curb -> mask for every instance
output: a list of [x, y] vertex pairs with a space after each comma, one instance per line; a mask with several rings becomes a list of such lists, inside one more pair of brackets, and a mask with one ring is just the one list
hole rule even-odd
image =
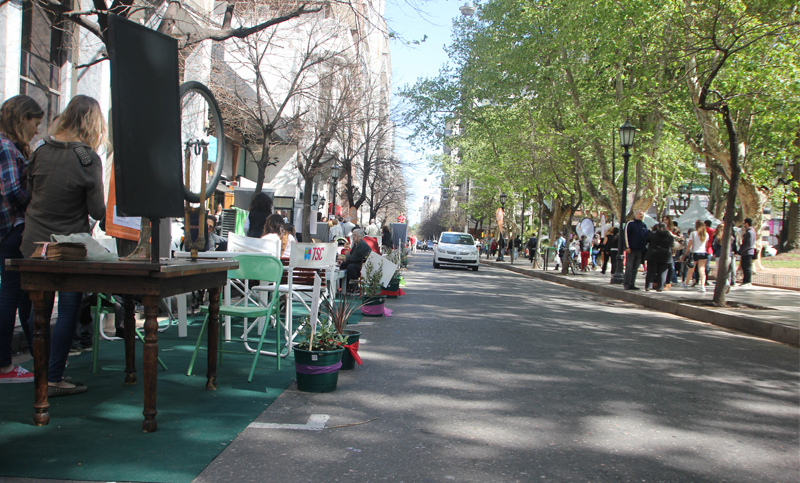
[[482, 264], [511, 271], [523, 275], [559, 284], [586, 291], [664, 312], [729, 329], [740, 331], [759, 337], [796, 347], [800, 347], [800, 328], [792, 327], [768, 322], [752, 317], [728, 313], [680, 303], [675, 301], [655, 298], [631, 291], [623, 291], [606, 286], [592, 284], [550, 273], [530, 270], [526, 268], [503, 264], [499, 264], [489, 260], [479, 260]]

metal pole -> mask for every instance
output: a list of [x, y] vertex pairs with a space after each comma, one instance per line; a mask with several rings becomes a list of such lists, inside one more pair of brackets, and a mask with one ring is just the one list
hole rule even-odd
[[[616, 182], [615, 153], [615, 146], [616, 132], [612, 130], [612, 183], [616, 188]], [[615, 220], [615, 216], [612, 211], [612, 218], [611, 223], [613, 227]]]
[[[504, 252], [506, 247], [500, 248], [500, 243], [498, 243], [498, 249], [499, 253], [497, 259], [496, 257], [496, 261], [505, 261], [504, 258]], [[498, 232], [501, 239], [504, 239], [504, 235], [502, 231], [502, 226], [498, 226]], [[503, 221], [505, 221], [504, 204], [505, 203], [501, 203], [501, 208], [503, 212]]]
[[624, 255], [625, 222], [627, 206], [626, 207], [627, 198], [628, 164], [630, 155], [628, 146], [624, 146], [624, 151], [623, 155], [624, 161], [623, 184], [621, 206], [621, 215], [619, 227], [619, 247], [616, 271], [613, 275], [610, 282], [612, 284], [624, 284], [624, 269], [623, 265]]
[[[335, 210], [336, 204], [335, 206], [336, 196], [336, 190], [337, 178], [332, 178], [333, 180], [333, 186], [331, 212], [329, 215], [335, 216]], [[329, 217], [330, 220], [330, 216]]]

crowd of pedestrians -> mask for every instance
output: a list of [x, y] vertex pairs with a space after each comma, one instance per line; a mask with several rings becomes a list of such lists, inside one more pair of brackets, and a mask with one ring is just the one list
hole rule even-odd
[[[623, 288], [627, 290], [641, 290], [636, 278], [644, 271], [644, 289], [661, 292], [679, 284], [683, 288], [695, 287], [701, 292], [706, 292], [708, 285], [709, 262], [721, 256], [724, 225], [720, 224], [714, 229], [710, 220], [697, 220], [694, 226], [684, 234], [670, 216], [666, 215], [650, 228], [644, 223], [644, 210], [636, 210], [633, 219], [625, 225], [625, 231], [622, 235], [623, 251]], [[602, 274], [615, 274], [619, 262], [620, 236], [619, 227], [610, 227], [602, 234], [585, 235], [569, 234], [569, 241], [564, 234], [558, 234], [551, 246], [554, 255], [552, 260], [554, 270], [559, 271], [564, 260], [573, 259], [576, 270], [587, 271], [600, 269]], [[729, 288], [735, 285], [737, 269], [741, 270], [743, 279], [740, 286], [747, 287], [752, 285], [752, 260], [755, 255], [756, 234], [752, 226], [752, 219], [744, 219], [741, 234], [733, 233], [729, 254], [728, 272], [722, 276], [727, 279]], [[545, 250], [536, 236], [532, 235], [524, 245], [520, 237], [515, 237], [510, 243], [507, 238], [489, 236], [479, 242], [480, 253], [488, 258], [497, 256], [503, 250], [517, 250], [535, 266], [537, 256]], [[737, 255], [740, 260], [737, 268]]]

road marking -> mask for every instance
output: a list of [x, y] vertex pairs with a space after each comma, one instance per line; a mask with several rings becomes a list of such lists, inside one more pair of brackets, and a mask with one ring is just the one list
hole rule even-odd
[[256, 422], [252, 423], [247, 427], [250, 429], [279, 429], [302, 430], [320, 431], [324, 429], [326, 423], [329, 419], [329, 415], [319, 414], [312, 414], [306, 424], [291, 424], [269, 423], [260, 423]]

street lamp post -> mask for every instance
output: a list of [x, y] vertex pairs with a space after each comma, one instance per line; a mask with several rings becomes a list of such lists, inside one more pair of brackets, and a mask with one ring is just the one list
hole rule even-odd
[[625, 233], [625, 228], [627, 196], [628, 168], [629, 160], [630, 156], [629, 149], [633, 144], [636, 128], [627, 121], [619, 128], [620, 138], [620, 144], [624, 149], [623, 157], [624, 161], [621, 206], [621, 215], [619, 229], [619, 246], [616, 270], [611, 279], [610, 284], [624, 284], [624, 270], [623, 263], [624, 259]]
[[[788, 231], [786, 228], [786, 196], [784, 191], [782, 198], [782, 206], [781, 229], [778, 235], [778, 244], [779, 252], [783, 252], [785, 247], [784, 246], [788, 235]], [[777, 161], [774, 165], [774, 170], [777, 180], [777, 182], [785, 186], [791, 184], [791, 179], [788, 175], [785, 179], [783, 176], [785, 167], [782, 161]], [[792, 165], [790, 163], [789, 170], [791, 172]]]
[[468, 0], [464, 3], [463, 7], [462, 5], [459, 9], [462, 15], [471, 17], [475, 12], [475, 7], [472, 1]]
[[[501, 209], [503, 214], [503, 220], [498, 220], [500, 223], [498, 229], [499, 234], [502, 240], [504, 240], [504, 237], [502, 224], [504, 223], [505, 205], [507, 198], [506, 194], [501, 193], [500, 198], [501, 205]], [[504, 246], [498, 250], [499, 252], [498, 256], [495, 261], [505, 261], [504, 259], [505, 243], [503, 243]], [[500, 244], [498, 243], [498, 249]]]
[[341, 167], [335, 162], [331, 169], [331, 177], [333, 182], [332, 199], [331, 212], [335, 217], [335, 208], [337, 181], [339, 177]]

